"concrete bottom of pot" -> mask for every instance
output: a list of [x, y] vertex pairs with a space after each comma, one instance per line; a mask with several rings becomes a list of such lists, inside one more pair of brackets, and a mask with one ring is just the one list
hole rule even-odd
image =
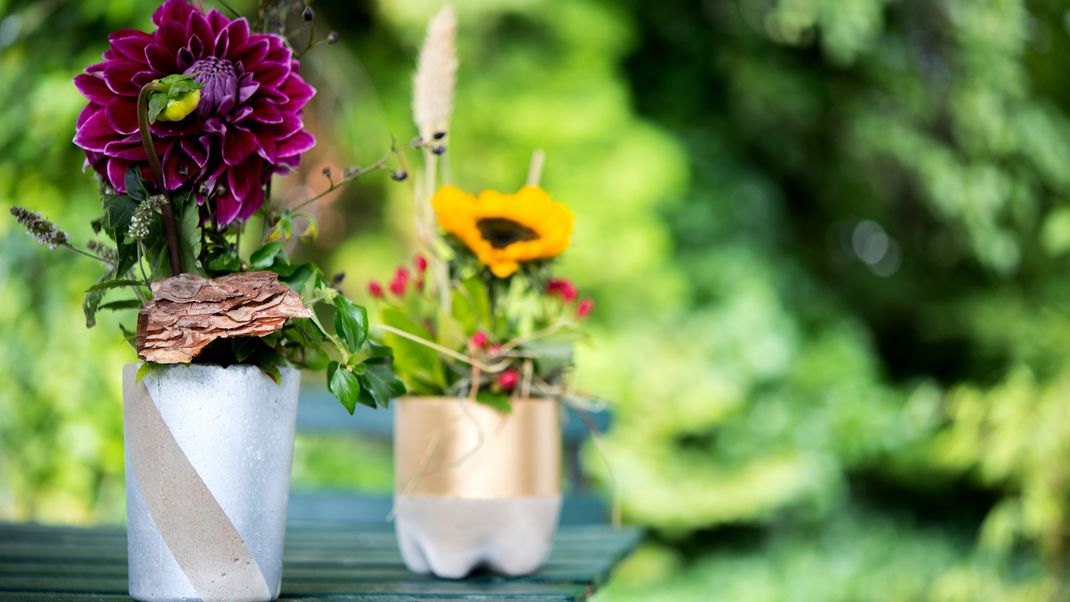
[[511, 576], [525, 575], [536, 571], [549, 556], [561, 506], [561, 496], [518, 497], [494, 499], [474, 499], [400, 495], [396, 497], [395, 526], [401, 554], [409, 570], [421, 574], [431, 573], [438, 577], [455, 579], [463, 577], [479, 566], [486, 566], [499, 573]]

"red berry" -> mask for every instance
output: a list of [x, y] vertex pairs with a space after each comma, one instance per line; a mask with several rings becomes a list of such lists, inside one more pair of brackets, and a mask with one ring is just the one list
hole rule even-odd
[[368, 291], [370, 295], [374, 298], [382, 298], [384, 294], [384, 290], [381, 284], [377, 281], [372, 280], [368, 284]]
[[406, 291], [406, 287], [407, 283], [405, 279], [395, 277], [395, 279], [390, 283], [389, 287], [391, 292], [395, 295], [399, 297], [403, 296]]
[[572, 282], [566, 279], [553, 278], [548, 281], [547, 288], [547, 293], [553, 296], [558, 296], [567, 302], [572, 302], [578, 297], [578, 290]]
[[404, 267], [398, 267], [395, 273], [395, 281], [407, 282], [410, 276], [409, 271]]
[[580, 302], [576, 309], [576, 316], [581, 319], [587, 317], [593, 310], [594, 303], [592, 299], [587, 298]]
[[418, 273], [422, 274], [427, 271], [428, 266], [428, 262], [426, 258], [421, 254], [415, 256], [413, 261], [416, 269]]
[[470, 344], [473, 348], [478, 349], [483, 349], [487, 346], [488, 338], [486, 334], [482, 332], [476, 332], [471, 336], [470, 340]]
[[512, 368], [501, 373], [498, 378], [498, 383], [501, 388], [507, 390], [513, 389], [519, 381], [519, 373]]

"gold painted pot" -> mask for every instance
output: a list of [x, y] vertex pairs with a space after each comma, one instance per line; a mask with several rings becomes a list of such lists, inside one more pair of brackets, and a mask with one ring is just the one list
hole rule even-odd
[[395, 400], [395, 525], [403, 559], [412, 572], [459, 579], [481, 564], [506, 575], [523, 575], [537, 570], [549, 554], [561, 504], [561, 415], [558, 401], [544, 398], [513, 400], [510, 414], [470, 400], [441, 397], [407, 397]]

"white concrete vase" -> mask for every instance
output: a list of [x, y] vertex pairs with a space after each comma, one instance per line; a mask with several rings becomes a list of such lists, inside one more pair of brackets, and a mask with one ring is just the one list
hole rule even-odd
[[514, 400], [512, 413], [504, 414], [482, 404], [456, 398], [410, 397], [396, 400], [395, 437], [395, 526], [401, 554], [410, 571], [446, 578], [462, 578], [480, 565], [509, 576], [529, 574], [537, 570], [549, 556], [561, 506], [561, 422], [559, 406], [554, 399]]
[[279, 385], [253, 366], [176, 365], [153, 371], [137, 384], [138, 364], [124, 366], [124, 421], [128, 520], [129, 594], [139, 601], [271, 601], [279, 596], [289, 487], [299, 387], [299, 371], [284, 367]]

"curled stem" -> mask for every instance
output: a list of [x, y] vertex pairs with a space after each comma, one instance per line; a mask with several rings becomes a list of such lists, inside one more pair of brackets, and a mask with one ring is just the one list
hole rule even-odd
[[155, 150], [149, 125], [148, 110], [148, 98], [154, 92], [166, 91], [166, 86], [154, 81], [143, 86], [138, 96], [137, 109], [140, 137], [151, 168], [158, 191], [166, 197], [167, 201], [162, 208], [164, 231], [168, 249], [168, 254], [172, 275], [182, 274], [182, 268], [172, 201], [169, 193], [165, 185], [162, 166]]

